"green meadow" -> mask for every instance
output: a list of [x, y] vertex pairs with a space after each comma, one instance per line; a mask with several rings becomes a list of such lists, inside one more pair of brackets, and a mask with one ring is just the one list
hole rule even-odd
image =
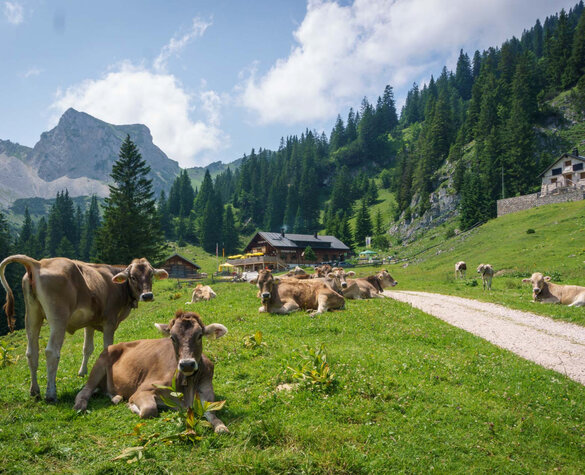
[[[123, 404], [114, 407], [104, 395], [94, 395], [84, 415], [72, 410], [74, 398], [87, 379], [76, 376], [82, 355], [83, 331], [65, 338], [57, 379], [59, 402], [51, 404], [28, 397], [29, 374], [25, 356], [26, 338], [24, 330], [0, 338], [4, 351], [0, 365], [0, 471], [8, 473], [375, 473], [401, 472], [478, 473], [492, 472], [519, 473], [549, 472], [582, 473], [585, 469], [585, 390], [582, 386], [390, 298], [347, 302], [347, 309], [313, 317], [303, 312], [283, 316], [259, 314], [255, 287], [245, 283], [214, 282], [217, 299], [186, 306], [192, 288], [170, 280], [155, 283], [155, 302], [140, 305], [116, 332], [115, 342], [159, 337], [153, 323], [168, 322], [179, 307], [199, 311], [205, 323], [222, 322], [230, 332], [220, 340], [204, 340], [204, 351], [216, 363], [214, 383], [217, 398], [227, 402], [218, 415], [231, 431], [220, 436], [203, 427], [200, 441], [163, 440], [181, 430], [170, 410], [155, 419], [142, 421]], [[413, 247], [396, 246], [393, 250], [402, 257], [417, 253], [406, 268], [400, 264], [388, 267], [401, 289], [433, 291], [492, 301], [584, 324], [583, 310], [531, 303], [531, 289], [521, 284], [521, 278], [537, 270], [548, 273], [563, 283], [583, 283], [585, 209], [583, 202], [542, 208], [494, 220], [471, 233], [448, 238], [446, 228], [430, 233]], [[298, 369], [310, 351], [323, 346], [329, 367], [328, 385], [300, 381], [290, 367]], [[481, 262], [488, 262], [505, 274], [494, 279], [492, 293], [483, 292], [474, 269]], [[452, 265], [459, 259], [469, 262], [468, 279], [455, 282]], [[129, 447], [143, 447], [139, 457], [117, 458]], [[44, 394], [45, 360], [41, 350], [39, 373], [41, 388]], [[45, 325], [41, 335], [41, 348], [47, 343], [48, 329]], [[258, 331], [262, 332], [262, 344], [249, 343]], [[97, 357], [101, 340], [98, 336], [91, 366]], [[360, 276], [376, 269], [357, 268]]]

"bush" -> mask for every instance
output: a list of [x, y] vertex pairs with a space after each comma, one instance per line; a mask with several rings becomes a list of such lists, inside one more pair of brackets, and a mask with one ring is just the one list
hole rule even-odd
[[445, 239], [449, 239], [453, 237], [455, 237], [455, 232], [454, 228], [449, 228], [445, 233]]
[[526, 230], [526, 234], [534, 234], [535, 232], [535, 230], [531, 228], [530, 228]]

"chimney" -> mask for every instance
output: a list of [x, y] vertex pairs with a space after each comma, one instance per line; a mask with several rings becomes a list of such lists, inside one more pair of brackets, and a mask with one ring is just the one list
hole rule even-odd
[[573, 151], [573, 155], [577, 157], [579, 156], [579, 153], [578, 148], [574, 148]]
[[285, 237], [285, 228], [281, 228], [281, 236], [284, 237]]
[[316, 230], [314, 233], [314, 238], [317, 239], [318, 239], [318, 235]]

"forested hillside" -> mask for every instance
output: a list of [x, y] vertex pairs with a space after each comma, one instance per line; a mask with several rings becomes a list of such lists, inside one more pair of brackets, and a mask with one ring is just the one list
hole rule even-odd
[[559, 153], [575, 146], [575, 142], [564, 140], [557, 130], [572, 126], [550, 102], [561, 92], [571, 90], [569, 101], [576, 110], [572, 120], [581, 120], [585, 95], [585, 23], [583, 1], [567, 12], [563, 11], [536, 23], [532, 28], [496, 47], [470, 54], [460, 51], [455, 71], [443, 70], [421, 87], [414, 83], [398, 118], [392, 86], [388, 85], [373, 105], [365, 97], [358, 111], [350, 110], [346, 120], [339, 116], [329, 137], [307, 129], [302, 135], [282, 138], [278, 151], [252, 150], [236, 171], [228, 170], [217, 176], [213, 185], [216, 201], [233, 205], [241, 231], [250, 232], [255, 228], [277, 231], [284, 227], [291, 232], [312, 232], [321, 229], [339, 236], [350, 244], [355, 241], [356, 230], [349, 227], [348, 221], [362, 206], [360, 199], [369, 205], [376, 200], [378, 185], [395, 192], [398, 205], [385, 214], [407, 221], [426, 212], [431, 205], [429, 198], [446, 179], [449, 192], [460, 195], [461, 228], [465, 228], [495, 216], [497, 199], [532, 192], [539, 187], [539, 174]]

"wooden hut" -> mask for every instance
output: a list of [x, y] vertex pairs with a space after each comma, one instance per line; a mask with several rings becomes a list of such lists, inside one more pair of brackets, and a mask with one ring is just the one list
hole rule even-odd
[[165, 260], [161, 267], [165, 269], [169, 274], [169, 278], [184, 279], [194, 279], [199, 278], [202, 276], [198, 271], [202, 268], [182, 255], [175, 253]]

